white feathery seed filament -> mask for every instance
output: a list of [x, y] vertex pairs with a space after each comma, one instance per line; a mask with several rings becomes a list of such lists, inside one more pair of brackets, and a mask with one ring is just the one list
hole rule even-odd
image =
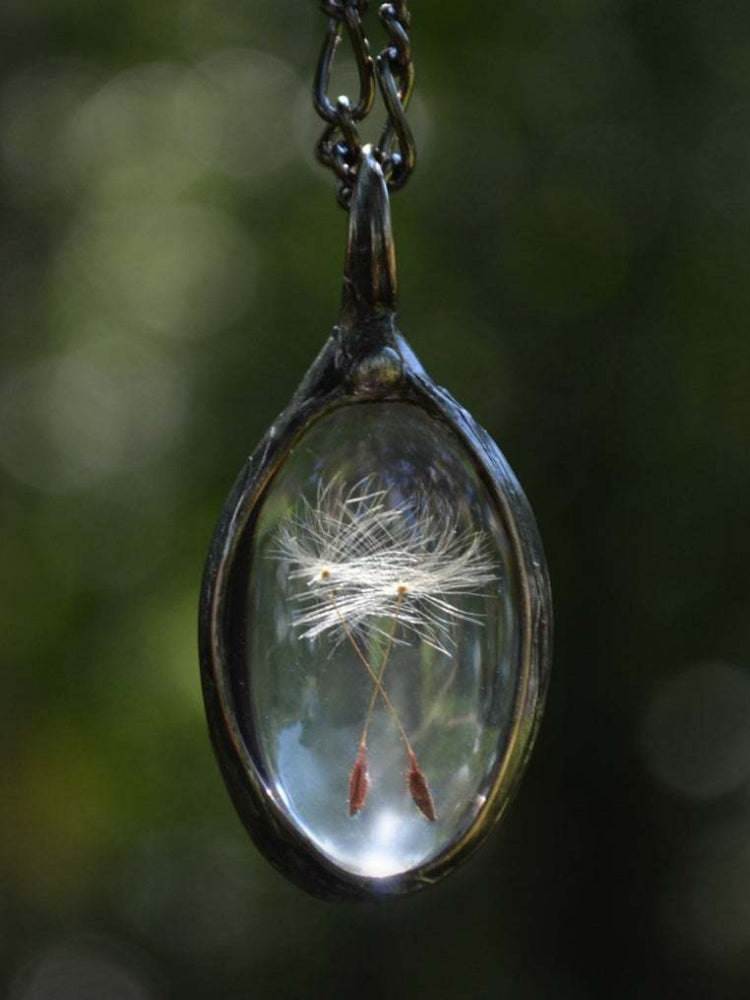
[[290, 579], [304, 581], [308, 586], [293, 598], [299, 603], [291, 623], [309, 640], [327, 633], [340, 640], [346, 628], [361, 634], [377, 632], [385, 635], [387, 622], [397, 615], [402, 634], [415, 636], [449, 656], [452, 628], [460, 621], [478, 623], [480, 617], [462, 608], [455, 600], [481, 594], [487, 586], [501, 579], [484, 535], [460, 527], [448, 504], [439, 497], [420, 493], [397, 508], [389, 504], [389, 490], [379, 487], [374, 476], [370, 476], [347, 489], [339, 476], [320, 486], [314, 503], [302, 498], [297, 514], [279, 529], [272, 555], [290, 564]]

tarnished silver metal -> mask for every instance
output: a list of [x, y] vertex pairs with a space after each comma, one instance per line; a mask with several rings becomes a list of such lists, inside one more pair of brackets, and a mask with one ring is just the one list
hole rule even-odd
[[[387, 182], [377, 151], [366, 145], [359, 154], [351, 203], [341, 313], [332, 334], [284, 412], [275, 421], [243, 469], [221, 515], [207, 561], [202, 589], [200, 631], [202, 683], [211, 738], [224, 778], [240, 817], [263, 853], [285, 875], [314, 894], [330, 898], [380, 898], [424, 888], [448, 874], [482, 842], [504, 812], [517, 787], [535, 737], [542, 710], [550, 663], [552, 607], [544, 554], [531, 508], [509, 465], [492, 439], [445, 390], [431, 381], [397, 327], [395, 311], [397, 290]], [[508, 588], [518, 596], [517, 684], [512, 688], [508, 735], [488, 775], [486, 792], [471, 824], [434, 857], [389, 877], [362, 876], [338, 865], [317, 847], [294, 820], [270, 780], [254, 728], [248, 671], [252, 680], [253, 663], [246, 660], [248, 633], [245, 586], [252, 569], [253, 536], [278, 474], [311, 426], [342, 408], [363, 404], [409, 404], [452, 435], [485, 486], [491, 505], [504, 526], [510, 548]]]
[[351, 202], [349, 228], [344, 269], [342, 307], [342, 322], [349, 327], [355, 327], [396, 311], [397, 285], [395, 255], [388, 197], [383, 172], [372, 146], [368, 145], [362, 149], [357, 181]]
[[[373, 62], [362, 19], [367, 9], [367, 0], [322, 0], [321, 6], [329, 21], [314, 80], [313, 95], [315, 109], [327, 125], [315, 149], [319, 161], [334, 171], [339, 180], [337, 195], [340, 205], [348, 207], [363, 145], [357, 127], [370, 113], [374, 105], [377, 81], [387, 113], [387, 120], [373, 154], [379, 160], [389, 191], [399, 190], [406, 183], [416, 163], [416, 147], [406, 116], [414, 85], [414, 71], [409, 34], [411, 17], [405, 0], [384, 3], [379, 10], [380, 21], [388, 36], [388, 44]], [[359, 74], [359, 94], [355, 104], [346, 95], [332, 99], [329, 93], [330, 81], [337, 52], [345, 35], [349, 40]]]

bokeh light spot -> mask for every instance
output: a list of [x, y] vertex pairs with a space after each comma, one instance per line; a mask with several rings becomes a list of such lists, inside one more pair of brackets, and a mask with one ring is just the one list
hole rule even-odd
[[651, 774], [668, 789], [693, 800], [710, 800], [733, 792], [750, 780], [750, 677], [747, 671], [721, 662], [699, 664], [683, 671], [657, 688], [645, 713], [640, 740], [643, 758]]
[[26, 485], [47, 493], [68, 493], [94, 486], [119, 472], [140, 468], [164, 453], [175, 442], [184, 417], [185, 393], [178, 374], [136, 341], [113, 341], [105, 337], [78, 351], [13, 368], [0, 385], [0, 464], [7, 473]]
[[174, 113], [183, 142], [197, 160], [209, 167], [232, 177], [248, 178], [259, 177], [279, 168], [295, 154], [292, 124], [294, 101], [298, 86], [296, 74], [280, 59], [260, 51], [245, 49], [232, 49], [211, 54], [183, 79], [182, 85], [175, 97]]
[[204, 167], [181, 147], [179, 126], [175, 115], [176, 97], [182, 88], [185, 76], [184, 67], [167, 63], [140, 64], [114, 77], [87, 98], [69, 119], [66, 131], [67, 156], [79, 181], [86, 184], [90, 194], [118, 199], [128, 195], [141, 198], [169, 198], [179, 194], [202, 174]]
[[255, 284], [256, 256], [247, 236], [229, 217], [217, 209], [200, 205], [146, 205], [137, 203], [94, 213], [83, 219], [62, 249], [57, 277], [61, 308], [96, 312], [141, 331], [173, 337], [199, 337], [218, 332], [244, 314]]
[[151, 987], [148, 976], [139, 959], [123, 950], [90, 944], [64, 943], [52, 947], [38, 956], [17, 978], [11, 989], [9, 1000], [151, 1000], [158, 995]]

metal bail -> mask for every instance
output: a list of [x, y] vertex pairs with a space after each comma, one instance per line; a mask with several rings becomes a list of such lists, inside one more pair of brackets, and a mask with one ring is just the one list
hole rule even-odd
[[374, 147], [369, 143], [362, 148], [356, 179], [351, 198], [347, 248], [345, 256], [341, 325], [350, 328], [360, 328], [374, 319], [395, 313], [397, 296], [395, 253], [391, 223], [389, 195], [381, 166], [374, 154]]

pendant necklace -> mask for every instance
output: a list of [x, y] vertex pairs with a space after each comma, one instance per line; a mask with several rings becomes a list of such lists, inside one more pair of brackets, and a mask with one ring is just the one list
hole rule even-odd
[[[201, 675], [210, 734], [224, 779], [239, 815], [262, 853], [290, 879], [317, 896], [337, 899], [381, 897], [409, 892], [438, 881], [480, 845], [509, 803], [524, 769], [539, 722], [549, 669], [552, 603], [543, 552], [530, 506], [496, 443], [446, 391], [431, 381], [397, 327], [395, 261], [388, 195], [404, 186], [415, 165], [414, 141], [405, 116], [414, 82], [406, 2], [385, 3], [378, 13], [389, 44], [373, 61], [363, 26], [367, 0], [323, 0], [327, 29], [314, 86], [315, 108], [326, 123], [317, 156], [338, 177], [338, 201], [349, 213], [341, 311], [336, 327], [285, 410], [272, 425], [240, 474], [217, 525], [204, 573], [200, 621]], [[358, 101], [327, 95], [332, 68], [341, 40], [350, 42], [360, 76]], [[380, 91], [388, 119], [377, 144], [362, 144], [359, 130]]]

